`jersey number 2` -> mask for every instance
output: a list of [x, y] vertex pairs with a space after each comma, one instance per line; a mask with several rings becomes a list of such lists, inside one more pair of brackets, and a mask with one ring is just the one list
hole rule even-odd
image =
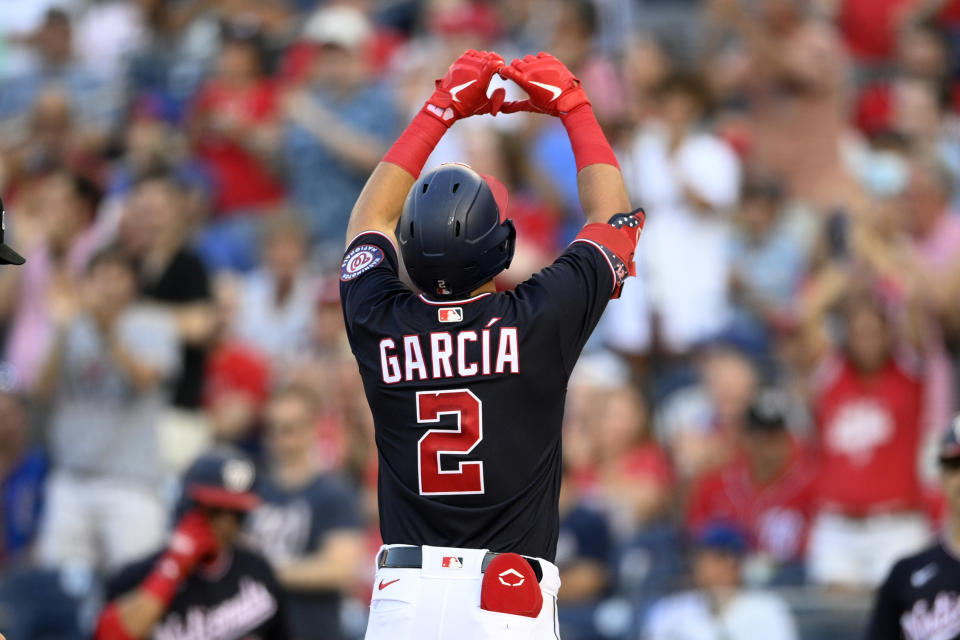
[[456, 470], [442, 470], [441, 465], [441, 455], [464, 455], [470, 453], [482, 439], [482, 403], [471, 391], [464, 389], [452, 390], [417, 392], [417, 419], [420, 424], [439, 422], [441, 415], [456, 415], [458, 424], [457, 430], [443, 429], [430, 429], [420, 439], [418, 445], [418, 460], [419, 490], [421, 495], [484, 494], [483, 461], [460, 461]]

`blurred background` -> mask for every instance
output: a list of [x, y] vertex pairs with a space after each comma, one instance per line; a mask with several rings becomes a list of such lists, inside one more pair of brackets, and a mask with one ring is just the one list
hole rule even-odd
[[[323, 604], [323, 623], [299, 621], [325, 637], [362, 638], [377, 546], [376, 459], [370, 415], [343, 328], [336, 277], [349, 212], [367, 176], [454, 58], [467, 48], [495, 50], [508, 60], [545, 49], [579, 75], [619, 158], [633, 202], [648, 212], [635, 278], [609, 307], [570, 383], [564, 438], [565, 464], [557, 564], [561, 567], [560, 626], [566, 640], [652, 638], [684, 609], [670, 594], [735, 587], [809, 638], [858, 638], [875, 588], [895, 560], [934, 539], [943, 513], [934, 446], [957, 407], [960, 342], [960, 83], [960, 0], [894, 0], [6, 0], [0, 9], [0, 191], [7, 206], [7, 241], [28, 259], [25, 266], [0, 270], [0, 626], [10, 640], [87, 637], [101, 602], [103, 580], [119, 567], [163, 546], [180, 473], [197, 455], [224, 441], [246, 450], [280, 486], [334, 477], [349, 495], [339, 512], [311, 491], [266, 502], [248, 522], [248, 541], [283, 572], [323, 551], [326, 531], [353, 533], [358, 570], [319, 590], [286, 585], [295, 596]], [[506, 183], [519, 236], [517, 258], [499, 284], [506, 289], [552, 261], [582, 226], [573, 155], [559, 120], [518, 114], [463, 120], [444, 138], [427, 167], [457, 159]], [[755, 627], [735, 638], [771, 638]]]

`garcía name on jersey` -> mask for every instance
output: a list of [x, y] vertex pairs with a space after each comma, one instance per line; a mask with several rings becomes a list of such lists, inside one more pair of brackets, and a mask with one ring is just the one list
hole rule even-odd
[[379, 343], [380, 362], [383, 382], [388, 384], [458, 377], [462, 378], [508, 374], [519, 374], [520, 369], [517, 327], [497, 326], [500, 318], [492, 318], [482, 330], [444, 331], [406, 335], [398, 340], [391, 337], [383, 337]]

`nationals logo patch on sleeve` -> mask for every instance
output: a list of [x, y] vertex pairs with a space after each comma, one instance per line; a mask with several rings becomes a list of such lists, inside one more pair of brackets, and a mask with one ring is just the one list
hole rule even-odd
[[383, 251], [375, 245], [369, 244], [363, 244], [352, 249], [345, 257], [341, 266], [340, 277], [341, 281], [347, 282], [352, 280], [380, 264], [383, 260], [384, 256]]

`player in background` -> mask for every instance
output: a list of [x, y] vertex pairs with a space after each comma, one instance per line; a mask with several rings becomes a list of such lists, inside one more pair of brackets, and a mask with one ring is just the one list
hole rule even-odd
[[286, 640], [291, 637], [287, 625], [285, 603], [279, 586], [266, 560], [257, 554], [237, 545], [245, 515], [260, 503], [254, 491], [255, 471], [252, 462], [242, 455], [225, 450], [203, 454], [189, 467], [183, 478], [183, 493], [177, 508], [178, 519], [166, 550], [127, 566], [107, 583], [107, 604], [99, 616], [95, 640], [128, 640], [146, 638], [169, 640], [195, 640], [203, 638], [242, 638], [246, 640]]
[[5, 209], [2, 200], [0, 200], [0, 264], [6, 264], [21, 265], [25, 263], [25, 259], [10, 247], [4, 243], [5, 221], [4, 223]]
[[877, 594], [865, 640], [960, 640], [960, 415], [956, 415], [943, 438], [939, 452], [942, 488], [946, 507], [945, 526], [939, 539], [932, 545], [916, 554], [903, 558], [893, 566]]
[[[561, 427], [567, 381], [582, 348], [611, 297], [616, 297], [630, 271], [644, 218], [641, 210], [631, 212], [620, 169], [579, 82], [558, 59], [543, 53], [507, 64], [495, 53], [468, 51], [455, 61], [426, 104], [373, 172], [350, 215], [347, 250], [340, 271], [342, 305], [348, 334], [374, 418], [379, 467], [378, 494], [382, 540], [366, 637], [370, 640], [416, 638], [556, 638], [556, 596], [561, 582], [554, 560], [558, 533], [558, 499], [561, 476]], [[578, 167], [578, 188], [588, 224], [554, 263], [510, 291], [497, 293], [492, 279], [511, 263], [515, 237], [513, 224], [505, 219], [507, 191], [494, 179], [457, 163], [444, 165], [418, 179], [425, 162], [444, 132], [461, 117], [526, 109], [559, 117], [567, 130]], [[504, 105], [502, 88], [487, 96], [489, 82], [495, 73], [520, 85], [530, 99]], [[410, 290], [399, 280], [398, 242], [407, 272], [420, 293]]]

